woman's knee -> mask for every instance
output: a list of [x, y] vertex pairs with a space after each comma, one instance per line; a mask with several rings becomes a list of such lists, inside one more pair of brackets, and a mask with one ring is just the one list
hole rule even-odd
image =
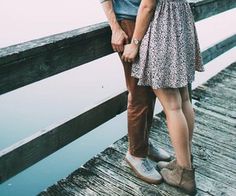
[[179, 101], [171, 101], [173, 102], [169, 103], [168, 107], [165, 108], [165, 112], [167, 113], [180, 112], [182, 111], [182, 103]]
[[162, 105], [165, 112], [177, 111], [182, 110], [182, 102], [180, 94], [181, 93], [177, 90], [179, 89], [160, 89], [155, 91], [154, 91]]

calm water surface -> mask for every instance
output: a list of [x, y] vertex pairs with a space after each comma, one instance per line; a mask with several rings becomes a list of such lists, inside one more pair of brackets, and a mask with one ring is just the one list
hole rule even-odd
[[[0, 149], [6, 148], [20, 140], [33, 134], [33, 133], [69, 117], [74, 116], [88, 108], [125, 89], [122, 67], [116, 53], [41, 81], [26, 86], [0, 96]], [[80, 0], [71, 0], [70, 2], [63, 0], [58, 1], [54, 0], [49, 1], [43, 0], [37, 2], [28, 0], [15, 1], [11, 0], [5, 1], [1, 0], [0, 17], [6, 19], [0, 21], [1, 30], [0, 33], [0, 48], [50, 35], [105, 21], [105, 17], [97, 0], [82, 1]], [[126, 134], [126, 112], [117, 117], [94, 130], [88, 134], [77, 140], [4, 183], [0, 187], [0, 196], [23, 195], [35, 195], [61, 178], [65, 177], [93, 156], [108, 146], [121, 137]], [[236, 31], [233, 19], [236, 19], [236, 9], [224, 13], [216, 17], [212, 17], [196, 24], [199, 36], [201, 48], [203, 50], [228, 36], [235, 34]], [[197, 74], [193, 87], [197, 86], [232, 62], [236, 60], [236, 47], [207, 65], [208, 69], [205, 73]], [[161, 110], [157, 103], [156, 111]]]

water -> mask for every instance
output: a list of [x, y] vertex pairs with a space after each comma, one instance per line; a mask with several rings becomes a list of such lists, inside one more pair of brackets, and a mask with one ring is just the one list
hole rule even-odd
[[[123, 75], [123, 71], [119, 60], [117, 54], [113, 54], [108, 56], [41, 81], [26, 86], [0, 96], [0, 117], [1, 121], [0, 126], [0, 150], [24, 138], [29, 136], [33, 133], [71, 116], [75, 116], [82, 111], [125, 89], [125, 85]], [[74, 29], [80, 27], [104, 21], [105, 17], [98, 1], [99, 0], [81, 1], [71, 0], [69, 4], [66, 0], [57, 1], [53, 0], [49, 1], [43, 0], [39, 2], [25, 0], [17, 1], [9, 0], [1, 3], [0, 12], [0, 17], [7, 19], [0, 21], [1, 28], [0, 35], [0, 48], [10, 45]], [[0, 186], [0, 195], [34, 195], [41, 191], [58, 180], [66, 176], [77, 168], [86, 161], [121, 137], [126, 134], [126, 111], [114, 119], [113, 119], [43, 160], [1, 185]], [[235, 33], [234, 19], [236, 15], [236, 9], [224, 13], [218, 16], [196, 23], [199, 36], [201, 49], [205, 49], [211, 45]], [[193, 86], [195, 87], [213, 75], [236, 59], [236, 50], [235, 48], [216, 59], [207, 65], [208, 69], [205, 73], [197, 74], [197, 79]], [[161, 108], [157, 105], [156, 112]]]

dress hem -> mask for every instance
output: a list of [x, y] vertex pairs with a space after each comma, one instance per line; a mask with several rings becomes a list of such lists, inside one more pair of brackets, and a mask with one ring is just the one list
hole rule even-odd
[[184, 83], [180, 85], [168, 85], [164, 86], [158, 85], [153, 85], [149, 83], [151, 82], [145, 82], [147, 83], [140, 82], [140, 79], [139, 78], [132, 75], [131, 76], [139, 80], [137, 84], [139, 86], [144, 86], [151, 87], [153, 89], [169, 88], [181, 88], [185, 87], [189, 84], [193, 84], [192, 83], [194, 80], [194, 78], [191, 80]]

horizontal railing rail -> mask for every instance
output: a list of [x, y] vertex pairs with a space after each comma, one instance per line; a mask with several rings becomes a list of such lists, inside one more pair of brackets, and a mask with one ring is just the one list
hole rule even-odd
[[[114, 52], [111, 47], [110, 40], [111, 31], [107, 23], [101, 23], [96, 25], [91, 26], [51, 36], [9, 47], [0, 49], [0, 94], [2, 94], [18, 88], [70, 69], [110, 54]], [[236, 0], [189, 0], [195, 20], [198, 21], [211, 16], [230, 9], [236, 7]]]
[[[61, 72], [88, 62], [112, 53], [110, 42], [110, 37], [111, 33], [106, 22], [100, 24], [37, 40], [5, 48], [0, 51], [0, 84], [1, 94]], [[114, 117], [122, 112], [126, 110], [127, 98], [127, 92], [121, 92], [121, 93], [90, 109], [76, 116], [66, 120], [54, 126], [36, 133], [30, 137], [18, 142], [7, 148], [0, 151], [0, 183], [1, 183], [56, 151]], [[236, 2], [229, 0], [204, 0], [200, 1], [191, 1], [190, 5], [193, 10], [194, 16], [196, 21], [227, 10], [236, 7]], [[236, 34], [209, 48], [202, 52], [204, 64], [235, 46], [236, 44]], [[211, 7], [210, 11], [205, 11]]]

